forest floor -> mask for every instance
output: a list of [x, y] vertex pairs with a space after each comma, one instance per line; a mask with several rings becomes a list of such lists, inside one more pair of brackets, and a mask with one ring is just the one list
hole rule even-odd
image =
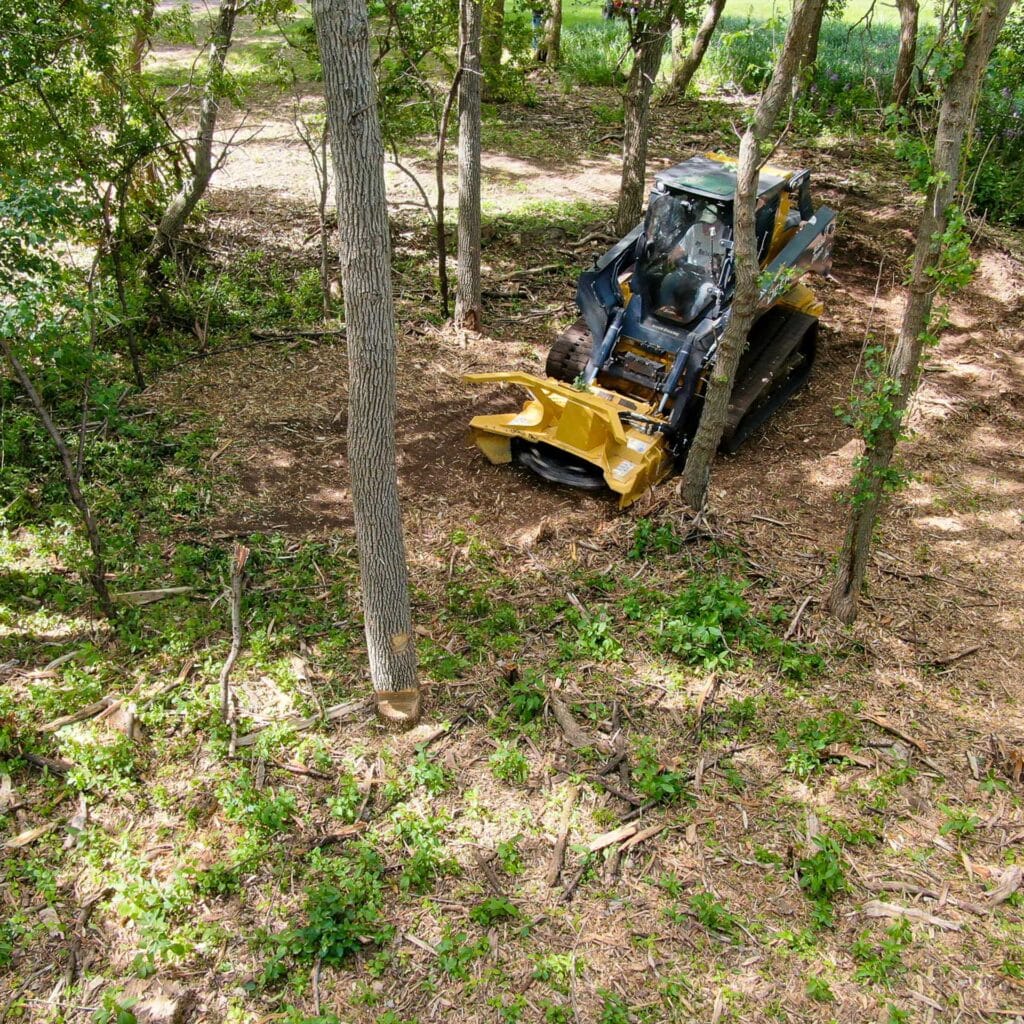
[[[426, 698], [424, 724], [405, 736], [382, 732], [368, 710], [345, 454], [346, 351], [340, 337], [263, 339], [229, 326], [210, 328], [195, 356], [160, 373], [142, 397], [139, 415], [158, 418], [170, 455], [152, 472], [143, 459], [95, 488], [114, 510], [116, 591], [186, 585], [192, 592], [127, 610], [117, 631], [95, 618], [69, 583], [71, 555], [22, 531], [4, 542], [24, 590], [0, 625], [6, 689], [0, 810], [6, 833], [7, 976], [0, 978], [0, 1020], [139, 1020], [412, 1022], [843, 1021], [1024, 1021], [1024, 713], [1024, 237], [978, 224], [978, 271], [927, 363], [902, 455], [912, 476], [882, 520], [857, 624], [841, 628], [823, 607], [847, 511], [840, 499], [858, 444], [835, 411], [853, 390], [867, 341], [893, 338], [918, 204], [887, 141], [858, 135], [786, 139], [774, 162], [811, 169], [816, 200], [839, 211], [834, 281], [815, 284], [827, 307], [813, 380], [740, 454], [715, 463], [707, 524], [693, 532], [671, 480], [625, 513], [611, 499], [552, 488], [515, 468], [490, 466], [468, 441], [467, 422], [478, 411], [512, 408], [518, 396], [462, 383], [467, 370], [540, 369], [552, 336], [573, 318], [574, 278], [607, 243], [579, 241], [606, 228], [617, 187], [617, 141], [592, 110], [617, 103], [613, 90], [562, 91], [542, 79], [535, 108], [489, 107], [485, 133], [485, 329], [465, 338], [438, 324], [429, 239], [404, 176], [390, 172], [400, 342], [399, 471]], [[208, 312], [246, 292], [252, 309], [284, 304], [318, 266], [311, 171], [286, 109], [269, 104], [249, 119], [262, 129], [229, 157], [208, 200]], [[727, 103], [702, 101], [657, 111], [649, 170], [734, 142]], [[231, 639], [224, 580], [234, 540], [251, 547], [241, 654], [232, 678], [245, 736], [236, 753], [217, 713], [217, 679]], [[126, 702], [97, 720], [39, 728], [109, 694]]]

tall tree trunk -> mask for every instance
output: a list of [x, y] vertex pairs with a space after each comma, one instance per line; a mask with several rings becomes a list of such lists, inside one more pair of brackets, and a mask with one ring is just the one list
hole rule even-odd
[[821, 30], [825, 11], [825, 3], [818, 10], [810, 27], [809, 34], [800, 64], [801, 72], [811, 69], [817, 62]]
[[700, 510], [705, 502], [712, 461], [722, 438], [737, 368], [757, 309], [759, 293], [757, 280], [759, 273], [755, 227], [756, 193], [762, 154], [761, 150], [791, 93], [792, 84], [807, 43], [807, 37], [825, 0], [797, 0], [780, 55], [771, 79], [760, 99], [740, 144], [734, 210], [734, 244], [736, 284], [729, 322], [720, 340], [700, 422], [684, 468], [681, 494], [692, 509]]
[[907, 297], [898, 340], [890, 362], [889, 377], [898, 384], [898, 393], [892, 397], [892, 411], [879, 433], [870, 439], [854, 478], [855, 497], [829, 601], [830, 609], [842, 622], [853, 622], [870, 552], [871, 539], [883, 497], [883, 484], [902, 430], [906, 409], [918, 383], [924, 347], [927, 339], [936, 284], [933, 272], [942, 257], [942, 239], [961, 179], [963, 145], [973, 129], [973, 116], [981, 79], [1013, 0], [985, 0], [967, 25], [962, 41], [962, 61], [953, 69], [945, 83], [935, 137], [932, 176], [918, 228]]
[[897, 62], [893, 82], [893, 103], [898, 109], [903, 109], [910, 99], [916, 55], [919, 7], [918, 0], [896, 0], [900, 18], [900, 35]]
[[457, 278], [455, 321], [459, 327], [475, 331], [481, 327], [481, 288], [480, 273], [481, 251], [481, 93], [482, 80], [480, 51], [482, 0], [460, 0], [460, 51], [462, 55], [461, 78], [459, 85], [459, 154], [458, 158], [459, 192]]
[[418, 719], [420, 702], [403, 533], [397, 483], [395, 431], [396, 399], [396, 340], [382, 146], [370, 52], [370, 27], [364, 0], [313, 0], [312, 11], [322, 60], [327, 116], [335, 173], [341, 265], [349, 361], [348, 453], [369, 667], [380, 717], [397, 725], [411, 725]]
[[236, 0], [221, 0], [218, 17], [210, 42], [207, 60], [207, 75], [199, 110], [198, 130], [191, 160], [192, 172], [176, 195], [172, 198], [159, 223], [150, 250], [150, 271], [154, 272], [159, 263], [170, 251], [190, 215], [205, 193], [214, 172], [213, 145], [223, 86], [224, 67], [232, 41], [237, 8]]
[[619, 200], [615, 229], [619, 235], [625, 235], [640, 221], [643, 205], [651, 96], [664, 49], [670, 18], [667, 14], [639, 25], [634, 43], [634, 61], [627, 83], [624, 99], [624, 115], [623, 158]]
[[686, 57], [675, 64], [669, 85], [662, 97], [662, 103], [685, 98], [685, 94], [702, 63], [725, 6], [725, 0], [710, 0], [709, 4]]
[[92, 553], [92, 567], [87, 576], [105, 616], [109, 619], [115, 618], [115, 610], [106, 582], [105, 560], [100, 535], [89, 505], [81, 489], [79, 471], [42, 398], [22, 364], [14, 353], [9, 341], [0, 333], [0, 349], [39, 419], [58, 452], [61, 462], [64, 482], [71, 500], [81, 516]]
[[446, 156], [448, 130], [451, 114], [462, 78], [465, 55], [464, 48], [460, 45], [458, 64], [441, 113], [435, 150], [435, 180], [436, 188], [435, 219], [434, 226], [440, 303], [442, 316], [447, 319], [450, 313], [449, 298], [449, 282], [447, 266], [447, 238], [445, 222], [445, 198], [446, 194], [444, 165]]
[[482, 61], [484, 68], [489, 69], [498, 67], [502, 61], [504, 46], [504, 22], [505, 0], [486, 0], [483, 17]]
[[538, 59], [554, 67], [560, 63], [560, 49], [562, 22], [562, 0], [549, 0], [549, 13], [544, 25], [544, 35]]

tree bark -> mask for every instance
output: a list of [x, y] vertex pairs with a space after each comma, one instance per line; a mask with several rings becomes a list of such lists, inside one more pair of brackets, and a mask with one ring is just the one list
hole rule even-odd
[[619, 200], [615, 229], [620, 236], [628, 233], [640, 220], [643, 207], [651, 95], [660, 64], [670, 23], [670, 16], [667, 12], [660, 16], [649, 15], [638, 25], [633, 43], [634, 60], [627, 83], [624, 99], [624, 115], [623, 158]]
[[544, 36], [538, 57], [539, 61], [546, 63], [553, 67], [560, 63], [560, 49], [562, 22], [562, 0], [549, 0], [549, 13], [544, 25]]
[[869, 556], [871, 539], [883, 497], [883, 482], [902, 432], [906, 409], [918, 383], [936, 287], [932, 272], [942, 258], [942, 236], [946, 230], [949, 212], [960, 186], [963, 145], [972, 132], [974, 111], [981, 79], [1013, 0], [984, 0], [966, 27], [962, 40], [962, 62], [954, 66], [944, 88], [934, 143], [932, 183], [928, 190], [917, 233], [906, 302], [897, 343], [887, 373], [899, 386], [892, 400], [893, 410], [885, 426], [867, 447], [854, 479], [863, 482], [864, 490], [853, 504], [829, 602], [830, 611], [843, 622], [853, 622]]
[[792, 84], [807, 44], [808, 35], [825, 0], [798, 0], [772, 77], [760, 99], [740, 144], [734, 212], [734, 245], [736, 285], [728, 324], [719, 342], [716, 359], [710, 377], [700, 422], [684, 468], [681, 495], [692, 509], [699, 511], [705, 503], [712, 461], [722, 438], [737, 368], [757, 309], [759, 268], [755, 227], [756, 194], [761, 160], [761, 150], [791, 93]]
[[916, 55], [919, 7], [918, 0], [896, 0], [900, 18], [900, 32], [899, 47], [893, 83], [893, 104], [900, 109], [905, 108], [910, 98]]
[[449, 299], [449, 282], [447, 266], [447, 240], [445, 222], [445, 177], [444, 166], [446, 154], [449, 121], [461, 81], [465, 53], [460, 45], [458, 64], [441, 115], [435, 152], [435, 174], [436, 192], [435, 241], [441, 314], [446, 320], [450, 314]]
[[504, 20], [505, 0], [486, 0], [483, 18], [482, 64], [487, 70], [501, 65], [504, 47]]
[[0, 349], [39, 419], [58, 452], [61, 462], [64, 480], [70, 499], [81, 515], [92, 553], [92, 569], [87, 575], [104, 615], [111, 620], [115, 618], [115, 609], [106, 582], [105, 562], [102, 543], [97, 526], [89, 505], [81, 489], [79, 472], [63, 439], [39, 393], [21, 362], [14, 353], [9, 341], [0, 333]]
[[820, 38], [820, 34], [825, 13], [825, 4], [822, 4], [816, 13], [814, 20], [810, 26], [809, 35], [800, 65], [801, 70], [805, 71], [812, 68], [817, 62]]
[[684, 98], [694, 76], [702, 63], [725, 6], [725, 0], [711, 0], [707, 8], [687, 55], [675, 65], [670, 83], [662, 98], [663, 103]]
[[382, 145], [370, 51], [370, 27], [364, 0], [313, 0], [312, 11], [322, 61], [328, 124], [335, 172], [340, 244], [340, 270], [344, 297], [350, 379], [349, 390], [348, 452], [369, 669], [380, 717], [397, 726], [410, 726], [418, 719], [420, 702], [403, 533], [397, 482], [395, 431], [396, 399], [396, 339]]
[[460, 328], [478, 331], [481, 325], [481, 286], [480, 273], [481, 251], [481, 56], [480, 58], [482, 0], [460, 0], [460, 52], [462, 56], [461, 75], [459, 86], [459, 154], [458, 158], [459, 192], [457, 278], [455, 321]]
[[191, 160], [192, 172], [176, 195], [172, 198], [158, 224], [150, 251], [150, 272], [154, 272], [160, 262], [171, 250], [187, 220], [205, 193], [215, 169], [213, 158], [213, 144], [219, 110], [225, 64], [232, 41], [237, 8], [236, 0], [221, 0], [217, 21], [210, 42], [207, 61], [207, 75], [199, 110], [198, 130]]

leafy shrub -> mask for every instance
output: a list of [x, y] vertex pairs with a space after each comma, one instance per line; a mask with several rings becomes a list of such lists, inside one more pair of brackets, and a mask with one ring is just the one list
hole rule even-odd
[[854, 959], [859, 964], [853, 977], [858, 981], [888, 986], [895, 978], [905, 972], [906, 968], [902, 958], [903, 951], [912, 943], [912, 930], [908, 921], [901, 919], [888, 928], [880, 946], [876, 947], [873, 942], [871, 932], [866, 930], [854, 941], [851, 950]]
[[514, 744], [502, 742], [490, 757], [488, 762], [495, 777], [506, 782], [524, 784], [527, 780], [529, 773], [529, 766], [526, 758]]
[[504, 897], [488, 897], [470, 911], [470, 918], [477, 924], [484, 928], [491, 928], [496, 922], [518, 918], [520, 913], [517, 907]]
[[635, 763], [632, 775], [635, 789], [649, 800], [658, 803], [672, 803], [689, 796], [687, 779], [684, 773], [668, 769], [661, 764], [651, 741], [646, 737], [637, 742], [635, 749]]
[[808, 717], [796, 723], [795, 731], [785, 728], [779, 730], [775, 737], [778, 750], [786, 756], [785, 770], [805, 779], [822, 768], [822, 755], [830, 745], [842, 742], [850, 743], [856, 741], [859, 731], [855, 722], [843, 711], [833, 711], [820, 718]]
[[521, 724], [527, 724], [535, 719], [543, 710], [546, 694], [543, 683], [536, 672], [527, 670], [519, 677], [505, 684], [505, 690], [508, 706], [516, 720]]
[[60, 742], [62, 754], [74, 763], [74, 767], [68, 771], [67, 781], [72, 788], [79, 791], [95, 791], [103, 793], [114, 793], [123, 792], [131, 787], [136, 767], [135, 758], [135, 743], [123, 733], [113, 731], [105, 732], [93, 723], [83, 723], [63, 729]]
[[845, 891], [847, 887], [841, 851], [835, 840], [818, 836], [815, 840], [818, 849], [814, 854], [799, 861], [797, 867], [800, 886], [815, 906], [815, 923], [820, 926], [831, 926], [833, 919], [832, 903], [836, 896]]
[[637, 522], [634, 528], [632, 545], [627, 555], [629, 559], [639, 559], [647, 557], [653, 553], [670, 554], [678, 552], [683, 544], [671, 523], [657, 526], [649, 519], [641, 518]]
[[620, 59], [628, 46], [627, 28], [616, 20], [599, 26], [568, 27], [563, 31], [561, 43], [561, 60], [559, 71], [566, 84], [597, 86], [611, 86], [621, 83], [628, 72], [628, 62]]
[[264, 969], [264, 981], [269, 984], [281, 980], [286, 973], [288, 960], [306, 965], [318, 959], [325, 965], [337, 965], [368, 945], [382, 945], [392, 938], [395, 928], [384, 918], [384, 865], [375, 851], [366, 844], [356, 844], [344, 858], [332, 858], [330, 862], [330, 880], [316, 884], [307, 891], [304, 909], [305, 924], [287, 929], [273, 939], [275, 949]]

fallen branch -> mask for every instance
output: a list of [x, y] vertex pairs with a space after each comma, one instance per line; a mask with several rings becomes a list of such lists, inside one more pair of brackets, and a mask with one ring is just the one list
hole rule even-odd
[[228, 656], [221, 671], [219, 681], [221, 700], [221, 715], [225, 722], [233, 723], [234, 717], [232, 706], [230, 684], [230, 675], [241, 649], [242, 641], [241, 610], [244, 568], [249, 555], [249, 549], [241, 544], [235, 544], [231, 575], [231, 609], [232, 643]]
[[150, 604], [164, 599], [168, 597], [191, 593], [194, 589], [191, 585], [143, 590], [122, 592], [111, 595], [114, 601], [139, 606]]
[[939, 667], [951, 665], [981, 650], [983, 645], [978, 644], [969, 647], [957, 653], [938, 658], [930, 659], [918, 663], [923, 666]]
[[562, 812], [558, 837], [554, 847], [546, 876], [546, 882], [549, 887], [557, 886], [564, 861], [571, 824], [571, 818], [574, 806], [578, 797], [579, 790], [578, 786], [572, 786], [568, 789]]
[[549, 704], [553, 714], [571, 746], [577, 749], [595, 749], [605, 754], [613, 753], [611, 745], [607, 741], [594, 737], [579, 726], [568, 707], [556, 694], [552, 693], [549, 697]]
[[272, 724], [284, 726], [296, 731], [303, 731], [314, 727], [323, 722], [337, 722], [371, 709], [373, 700], [367, 698], [355, 700], [332, 706], [326, 709], [323, 715], [315, 715], [304, 718], [295, 717], [261, 724], [248, 734], [236, 738], [235, 746], [240, 748], [254, 745], [260, 733]]
[[501, 884], [488, 859], [483, 856], [477, 847], [473, 847], [472, 852], [474, 859], [479, 867], [492, 891], [498, 896], [507, 898], [507, 894]]
[[863, 905], [862, 912], [869, 917], [891, 919], [905, 919], [919, 922], [937, 927], [944, 930], [955, 931], [960, 931], [962, 927], [959, 923], [933, 915], [915, 908], [909, 908], [872, 899]]
[[528, 268], [515, 271], [489, 279], [489, 284], [496, 284], [517, 279], [531, 277], [563, 270], [562, 264], [549, 264], [532, 268]]
[[917, 749], [921, 754], [928, 754], [928, 748], [920, 741], [911, 736], [887, 720], [883, 718], [867, 714], [863, 714], [859, 716], [860, 720], [873, 724], [884, 731], [889, 733], [904, 741]]

